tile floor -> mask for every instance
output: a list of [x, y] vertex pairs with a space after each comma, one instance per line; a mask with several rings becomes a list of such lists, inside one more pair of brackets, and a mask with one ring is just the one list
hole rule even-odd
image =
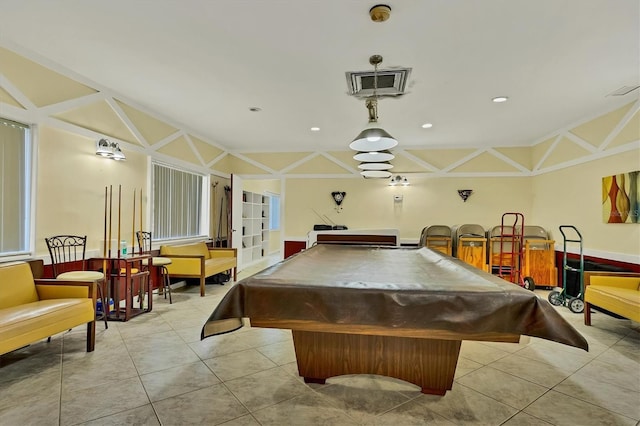
[[[307, 385], [298, 376], [290, 331], [250, 328], [200, 341], [200, 330], [207, 317], [232, 284], [222, 285], [207, 285], [207, 296], [201, 299], [196, 286], [174, 290], [172, 306], [160, 296], [155, 297], [153, 311], [125, 323], [110, 323], [108, 331], [99, 323], [95, 353], [85, 353], [84, 327], [54, 336], [50, 343], [43, 341], [0, 357], [0, 425], [216, 425], [440, 425], [640, 425], [640, 324], [595, 313], [592, 327], [584, 327], [581, 315], [572, 314], [567, 308], [557, 308], [589, 341], [590, 353], [532, 337], [527, 344], [463, 342], [453, 389], [443, 397], [422, 395], [416, 386], [390, 378], [363, 375], [332, 378], [324, 385]], [[265, 265], [260, 265], [241, 274], [247, 276]]]

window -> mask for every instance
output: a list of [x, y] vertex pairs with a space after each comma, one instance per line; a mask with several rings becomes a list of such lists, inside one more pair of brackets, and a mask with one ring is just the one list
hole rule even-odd
[[0, 258], [29, 254], [30, 246], [31, 213], [30, 209], [31, 191], [31, 138], [29, 126], [0, 118]]
[[270, 197], [269, 204], [269, 230], [271, 231], [280, 230], [280, 196], [275, 194], [266, 194]]
[[153, 238], [158, 240], [202, 236], [201, 229], [203, 214], [202, 209], [203, 201], [203, 182], [204, 178], [202, 175], [189, 172], [154, 163], [153, 168]]

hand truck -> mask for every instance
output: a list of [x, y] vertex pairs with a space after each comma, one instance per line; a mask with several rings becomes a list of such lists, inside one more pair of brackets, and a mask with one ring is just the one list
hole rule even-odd
[[[562, 290], [553, 290], [548, 296], [548, 300], [552, 305], [559, 306], [566, 305], [573, 313], [583, 313], [585, 306], [583, 299], [584, 286], [583, 279], [584, 268], [583, 245], [582, 237], [579, 231], [573, 225], [561, 225], [559, 229], [563, 237], [563, 286]], [[579, 247], [579, 268], [575, 268], [567, 265], [567, 243], [578, 243]], [[567, 271], [573, 272], [577, 272], [579, 276], [579, 293], [575, 296], [567, 295]], [[574, 234], [571, 238], [567, 238], [567, 234], [565, 234], [565, 229], [568, 234], [570, 230]]]

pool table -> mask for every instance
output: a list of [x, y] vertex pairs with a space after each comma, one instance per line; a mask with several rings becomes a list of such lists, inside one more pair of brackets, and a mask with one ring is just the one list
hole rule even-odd
[[315, 246], [236, 283], [215, 309], [203, 327], [202, 338], [236, 330], [243, 326], [243, 319], [248, 318], [253, 327], [283, 328], [292, 330], [299, 373], [308, 382], [324, 383], [327, 378], [347, 374], [378, 374], [397, 378], [416, 384], [425, 393], [443, 395], [451, 388], [462, 340], [518, 342], [521, 335], [538, 337], [588, 350], [587, 341], [545, 301], [532, 292], [473, 267], [457, 259], [427, 248], [340, 245], [332, 244]]

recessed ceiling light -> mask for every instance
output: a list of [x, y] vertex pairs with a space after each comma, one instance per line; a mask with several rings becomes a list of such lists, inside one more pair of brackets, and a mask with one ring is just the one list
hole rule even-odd
[[316, 132], [320, 131], [320, 128], [318, 127], [311, 127], [310, 130], [314, 132]]
[[498, 103], [506, 102], [509, 98], [505, 96], [501, 96], [497, 97], [494, 97], [492, 100], [493, 102]]
[[421, 127], [426, 129], [429, 128], [433, 127], [433, 124], [431, 123], [424, 123]]
[[249, 107], [249, 110], [252, 112], [260, 112], [262, 109], [258, 107]]

